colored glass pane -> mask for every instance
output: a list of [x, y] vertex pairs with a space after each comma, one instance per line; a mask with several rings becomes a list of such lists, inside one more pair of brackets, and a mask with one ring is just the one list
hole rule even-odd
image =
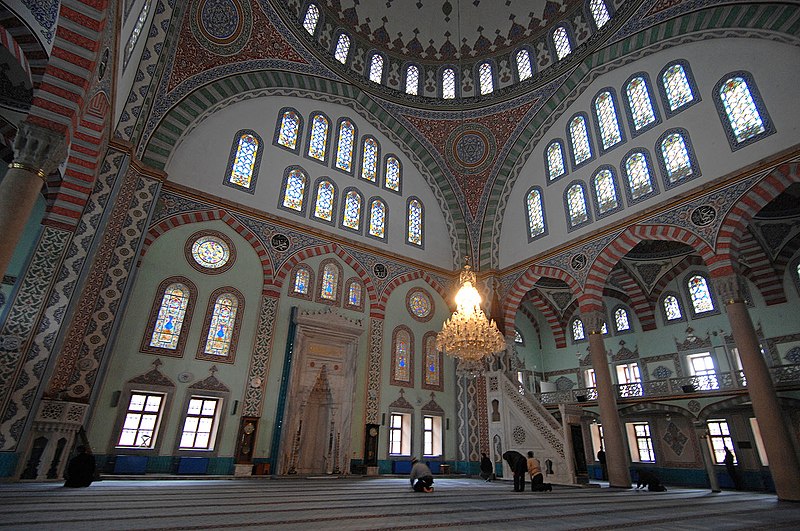
[[353, 157], [355, 137], [355, 128], [351, 122], [345, 120], [340, 123], [337, 150], [336, 167], [348, 172], [352, 170]]
[[392, 156], [386, 158], [385, 181], [385, 187], [388, 189], [399, 192], [401, 187], [401, 174], [400, 163], [398, 159]]
[[306, 176], [299, 170], [292, 170], [287, 178], [283, 202], [283, 206], [298, 211], [302, 211], [306, 181]]
[[737, 142], [741, 142], [762, 133], [766, 130], [759, 112], [745, 79], [737, 76], [727, 80], [720, 88], [720, 97]]
[[409, 308], [414, 315], [420, 318], [427, 317], [430, 313], [432, 308], [432, 304], [430, 299], [425, 293], [418, 291], [409, 296]]
[[146, 0], [142, 7], [134, 27], [128, 39], [124, 52], [123, 68], [127, 67], [127, 65], [136, 47], [136, 45], [141, 34], [149, 14], [151, 4], [151, 0]]
[[357, 192], [351, 190], [346, 195], [343, 221], [342, 222], [345, 227], [355, 230], [360, 229], [361, 211], [361, 198]]
[[583, 116], [577, 115], [570, 122], [569, 128], [575, 164], [579, 164], [591, 158], [592, 154], [587, 127], [586, 120]]
[[205, 268], [214, 269], [224, 266], [228, 261], [230, 257], [230, 250], [227, 244], [220, 238], [208, 235], [198, 238], [192, 245], [191, 253], [196, 263]]
[[588, 220], [588, 215], [587, 211], [584, 191], [582, 186], [578, 184], [574, 184], [568, 189], [567, 196], [568, 208], [570, 220], [570, 224], [573, 226], [580, 224]]
[[483, 95], [491, 93], [493, 89], [492, 69], [489, 63], [483, 62], [479, 67], [479, 79], [480, 93]]
[[606, 335], [604, 334], [608, 334], [608, 330], [607, 326], [605, 322], [603, 322], [601, 328], [601, 334]]
[[408, 209], [408, 232], [407, 236], [408, 242], [417, 245], [422, 245], [423, 237], [423, 220], [422, 218], [423, 212], [421, 203], [418, 200], [414, 199], [409, 202]]
[[583, 323], [580, 319], [575, 319], [572, 324], [572, 328], [573, 338], [574, 341], [585, 339], [585, 335]]
[[435, 346], [435, 337], [431, 336], [427, 338], [425, 348], [425, 370], [424, 372], [425, 384], [431, 386], [437, 386], [440, 382], [439, 355]]
[[308, 150], [308, 156], [321, 161], [325, 160], [327, 145], [329, 122], [323, 115], [315, 115], [312, 121], [312, 127]]
[[625, 164], [626, 172], [630, 188], [632, 198], [637, 199], [646, 195], [652, 192], [653, 188], [649, 169], [645, 155], [641, 152], [635, 152], [626, 159]]
[[674, 183], [692, 174], [693, 172], [690, 157], [684, 140], [681, 134], [677, 133], [673, 133], [666, 137], [661, 143], [661, 153], [669, 182]]
[[538, 190], [531, 190], [526, 199], [526, 203], [528, 216], [529, 232], [531, 238], [536, 237], [544, 232], [544, 219], [541, 194]]
[[372, 182], [376, 182], [377, 178], [378, 150], [378, 144], [376, 140], [368, 136], [364, 141], [363, 145], [361, 175], [361, 178]]
[[442, 76], [442, 83], [443, 99], [454, 99], [456, 95], [455, 87], [455, 70], [448, 68], [443, 71]]
[[348, 294], [348, 301], [351, 306], [361, 306], [362, 290], [362, 286], [357, 282], [352, 282], [349, 287]]
[[376, 54], [372, 56], [370, 66], [369, 77], [370, 81], [376, 83], [380, 83], [382, 79], [384, 61], [382, 56]]
[[663, 302], [665, 313], [667, 320], [673, 320], [680, 319], [682, 316], [679, 303], [676, 297], [671, 295], [669, 295], [664, 298]]
[[596, 115], [600, 129], [602, 142], [604, 149], [608, 149], [613, 146], [622, 141], [621, 132], [612, 94], [606, 91], [597, 96], [595, 103], [595, 109]]
[[318, 185], [314, 213], [315, 217], [328, 221], [332, 221], [334, 198], [335, 192], [333, 184], [329, 181], [323, 180]]
[[319, 19], [319, 9], [315, 4], [311, 3], [308, 6], [303, 22], [303, 26], [309, 34], [313, 35]]
[[407, 382], [410, 381], [410, 368], [409, 351], [410, 337], [407, 331], [402, 330], [397, 332], [395, 346], [395, 361], [394, 374], [395, 380]]
[[308, 294], [309, 290], [310, 273], [306, 268], [298, 269], [295, 275], [294, 290], [295, 293], [304, 294]]
[[345, 64], [347, 60], [349, 49], [350, 43], [350, 39], [346, 34], [342, 33], [339, 36], [335, 50], [334, 55], [335, 59], [339, 61], [340, 63]]
[[175, 283], [167, 287], [164, 292], [150, 342], [150, 346], [160, 348], [175, 350], [178, 345], [182, 326], [189, 299], [189, 288], [179, 283]]
[[662, 76], [663, 87], [671, 110], [673, 111], [690, 102], [694, 99], [693, 93], [683, 66], [679, 64], [675, 64], [668, 68]]
[[229, 179], [230, 183], [246, 188], [250, 187], [252, 180], [258, 148], [258, 140], [253, 136], [249, 134], [243, 134], [239, 139], [236, 154], [233, 162]]
[[299, 116], [293, 111], [285, 111], [282, 117], [280, 130], [278, 138], [278, 143], [290, 149], [296, 149], [297, 145], [300, 121]]
[[320, 297], [327, 300], [336, 300], [338, 277], [338, 268], [334, 265], [329, 263], [323, 268], [322, 282], [320, 294]]
[[615, 312], [614, 316], [616, 328], [617, 331], [622, 331], [629, 330], [630, 326], [628, 318], [628, 312], [622, 308], [618, 308]]
[[548, 147], [547, 151], [548, 169], [548, 178], [552, 180], [565, 174], [565, 168], [563, 152], [561, 143], [556, 141], [551, 143]]
[[525, 49], [522, 49], [517, 52], [515, 57], [519, 79], [521, 81], [528, 79], [532, 77], [532, 68], [530, 56], [529, 52]]
[[405, 91], [407, 94], [414, 95], [418, 95], [419, 79], [419, 70], [417, 66], [413, 65], [409, 65], [406, 70], [406, 80]]
[[524, 342], [523, 338], [521, 334], [518, 329], [515, 328], [514, 333], [514, 342], [518, 344], [523, 344]]
[[626, 88], [626, 92], [631, 113], [635, 129], [638, 130], [650, 124], [656, 120], [655, 112], [650, 97], [648, 88], [644, 77], [637, 77], [630, 81]]
[[379, 200], [374, 200], [371, 205], [370, 208], [369, 234], [382, 239], [385, 237], [385, 218], [386, 208], [384, 203]]
[[233, 334], [238, 306], [238, 300], [234, 295], [225, 293], [219, 296], [215, 303], [210, 324], [207, 332], [206, 345], [203, 353], [207, 354], [221, 356], [228, 356], [230, 353], [230, 347]]
[[566, 28], [560, 25], [553, 33], [553, 41], [558, 59], [560, 60], [567, 56], [571, 51], [571, 46]]
[[700, 275], [693, 275], [688, 281], [688, 287], [690, 296], [695, 313], [701, 313], [711, 311], [715, 308], [714, 307], [710, 292], [705, 278]]
[[599, 211], [601, 214], [617, 208], [618, 204], [617, 195], [614, 183], [613, 175], [609, 169], [603, 169], [594, 176], [594, 185], [596, 193], [596, 198]]
[[591, 0], [590, 5], [590, 10], [594, 19], [597, 28], [601, 28], [610, 20], [610, 16], [608, 12], [607, 8], [603, 0]]

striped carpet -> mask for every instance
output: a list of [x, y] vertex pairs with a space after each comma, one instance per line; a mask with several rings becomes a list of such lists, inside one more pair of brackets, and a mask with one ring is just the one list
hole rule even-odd
[[447, 527], [485, 529], [611, 530], [628, 527], [659, 529], [800, 529], [800, 504], [778, 502], [774, 495], [740, 492], [710, 493], [706, 490], [670, 488], [666, 493], [600, 488], [555, 487], [552, 493], [513, 492], [511, 483], [500, 481], [487, 483], [475, 478], [436, 478], [434, 494], [413, 493], [406, 478], [298, 479], [251, 478], [231, 480], [105, 480], [85, 489], [66, 489], [55, 483], [0, 483], [0, 529], [78, 529], [82, 530], [275, 528], [282, 529], [413, 529]]

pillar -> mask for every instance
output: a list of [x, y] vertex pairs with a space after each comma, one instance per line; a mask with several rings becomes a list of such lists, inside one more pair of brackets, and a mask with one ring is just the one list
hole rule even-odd
[[0, 232], [3, 236], [0, 240], [0, 276], [4, 275], [19, 240], [29, 218], [38, 195], [46, 181], [46, 177], [55, 170], [64, 161], [66, 154], [64, 134], [27, 122], [22, 122], [16, 135], [13, 148], [15, 156], [0, 184]]
[[694, 428], [698, 441], [700, 447], [701, 455], [705, 468], [709, 478], [710, 488], [713, 493], [717, 493], [721, 492], [719, 485], [717, 476], [714, 467], [714, 463], [709, 448], [708, 433], [708, 429], [705, 423], [700, 421], [694, 422]]
[[603, 428], [603, 436], [608, 470], [609, 486], [623, 488], [631, 488], [631, 483], [626, 446], [618, 413], [615, 394], [608, 363], [602, 333], [603, 317], [601, 313], [597, 311], [582, 312], [584, 325], [588, 328], [589, 348], [592, 365], [595, 372], [598, 404], [600, 411], [600, 417]]
[[757, 336], [746, 305], [738, 276], [736, 274], [715, 278], [715, 284], [721, 298], [725, 303], [734, 341], [738, 349], [753, 409], [761, 431], [771, 473], [779, 500], [800, 501], [800, 465], [781, 410], [770, 372], [762, 355]]

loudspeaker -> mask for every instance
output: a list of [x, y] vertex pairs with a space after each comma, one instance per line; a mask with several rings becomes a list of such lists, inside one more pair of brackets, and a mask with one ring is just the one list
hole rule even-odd
[[234, 400], [233, 407], [231, 413], [231, 415], [236, 415], [238, 408], [239, 402], [238, 400]]
[[449, 430], [450, 428], [450, 419], [448, 418], [446, 418], [446, 430]]
[[382, 427], [384, 424], [385, 426], [385, 417], [386, 417], [385, 413], [382, 413], [381, 422]]
[[121, 395], [121, 391], [117, 390], [112, 393], [110, 407], [117, 407]]

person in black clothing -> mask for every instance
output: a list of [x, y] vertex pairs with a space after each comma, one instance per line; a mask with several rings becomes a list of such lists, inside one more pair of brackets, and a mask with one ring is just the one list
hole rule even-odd
[[434, 480], [430, 469], [427, 464], [420, 461], [415, 457], [412, 460], [412, 469], [410, 473], [410, 480], [412, 488], [415, 492], [423, 492], [428, 493], [433, 492], [433, 484]]
[[492, 478], [493, 472], [493, 465], [489, 457], [483, 452], [480, 464], [481, 476], [485, 481], [490, 482]]
[[604, 449], [601, 448], [597, 455], [597, 459], [601, 466], [602, 476], [602, 480], [608, 480], [608, 472], [606, 460], [606, 455]]
[[740, 479], [737, 472], [735, 462], [735, 458], [733, 454], [728, 447], [725, 447], [725, 453], [724, 462], [727, 472], [731, 479], [734, 484], [735, 490], [741, 490], [741, 486]]
[[76, 448], [77, 455], [71, 459], [68, 465], [66, 475], [66, 480], [64, 486], [74, 488], [90, 486], [94, 478], [95, 470], [95, 459], [90, 450], [87, 446], [81, 445]]

